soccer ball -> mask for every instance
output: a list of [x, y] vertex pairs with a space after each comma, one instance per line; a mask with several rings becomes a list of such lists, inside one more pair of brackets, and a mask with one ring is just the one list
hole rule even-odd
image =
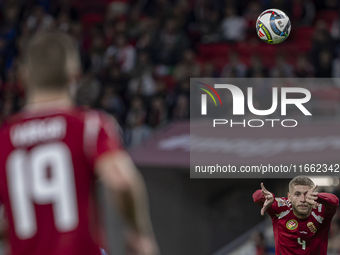
[[256, 27], [257, 33], [260, 39], [267, 43], [272, 44], [277, 44], [282, 42], [287, 39], [290, 33], [291, 29], [291, 24], [289, 18], [285, 13], [280, 10], [276, 9], [268, 9], [260, 14], [258, 18], [256, 23]]

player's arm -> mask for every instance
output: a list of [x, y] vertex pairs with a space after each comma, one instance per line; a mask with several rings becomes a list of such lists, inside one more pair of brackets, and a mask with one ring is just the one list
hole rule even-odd
[[306, 199], [307, 203], [311, 204], [314, 208], [316, 207], [316, 203], [318, 203], [322, 204], [325, 208], [325, 215], [326, 217], [331, 218], [334, 216], [339, 205], [339, 200], [334, 194], [326, 193], [319, 193], [315, 191], [317, 187], [317, 184], [316, 186], [308, 191], [306, 195]]
[[318, 203], [322, 204], [325, 208], [325, 215], [331, 217], [333, 217], [339, 205], [339, 200], [334, 194], [326, 193], [319, 193], [315, 191], [318, 186], [316, 184], [316, 186], [308, 191], [306, 195], [306, 201], [314, 207], [316, 207], [316, 203]]
[[332, 218], [335, 214], [339, 205], [339, 199], [334, 194], [324, 193], [320, 193], [318, 194], [318, 198], [316, 201], [324, 206], [325, 206], [325, 216], [328, 217]]
[[131, 254], [140, 254], [151, 255], [158, 254], [158, 250], [154, 236], [148, 209], [148, 204], [145, 185], [143, 180], [129, 156], [125, 151], [119, 150], [120, 151], [110, 152], [105, 154], [98, 158], [95, 165], [96, 170], [101, 180], [108, 189], [112, 192], [119, 211], [125, 219], [130, 229], [130, 242], [129, 249], [133, 249]]
[[253, 198], [254, 202], [258, 203], [262, 207], [261, 211], [261, 215], [264, 215], [265, 210], [266, 211], [272, 216], [274, 213], [275, 215], [274, 208], [271, 208], [275, 200], [275, 196], [264, 187], [263, 183], [261, 183], [261, 189], [258, 190], [253, 193]]

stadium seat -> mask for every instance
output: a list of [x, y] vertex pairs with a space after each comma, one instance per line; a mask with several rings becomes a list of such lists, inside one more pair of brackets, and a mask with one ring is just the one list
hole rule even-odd
[[294, 39], [298, 41], [311, 41], [314, 33], [314, 28], [312, 27], [300, 27], [300, 29], [299, 27], [295, 33], [293, 33], [297, 36], [294, 36]]
[[331, 28], [333, 21], [339, 18], [338, 11], [328, 10], [320, 10], [322, 11], [318, 11], [316, 15], [316, 20], [322, 20], [326, 22], [328, 26], [328, 28]]
[[198, 47], [199, 55], [203, 58], [209, 60], [220, 57], [228, 57], [228, 53], [231, 46], [230, 46], [226, 44], [200, 44]]
[[273, 45], [265, 43], [261, 43], [259, 46], [254, 49], [254, 53], [258, 54], [261, 59], [263, 63], [266, 67], [270, 67], [274, 64], [274, 60], [275, 60], [273, 56], [275, 56], [275, 52], [276, 48], [275, 45]]
[[80, 16], [84, 16], [84, 15], [92, 13], [96, 13], [104, 15], [104, 14], [106, 10], [106, 4], [101, 2], [90, 2], [88, 3], [84, 3], [80, 4], [77, 6], [76, 7], [80, 15]]
[[215, 69], [219, 72], [221, 72], [224, 66], [228, 63], [228, 59], [224, 57], [217, 57], [213, 59], [211, 60], [213, 61], [211, 61], [215, 67]]
[[166, 75], [160, 78], [163, 82], [164, 82], [166, 86], [166, 90], [169, 91], [173, 91], [176, 84], [176, 82], [173, 76], [171, 75]]

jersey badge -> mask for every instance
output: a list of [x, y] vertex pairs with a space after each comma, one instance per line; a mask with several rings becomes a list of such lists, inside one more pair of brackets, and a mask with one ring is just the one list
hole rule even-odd
[[295, 220], [290, 220], [288, 221], [287, 221], [286, 225], [287, 229], [292, 230], [296, 229], [298, 226], [298, 222]]
[[277, 200], [278, 207], [284, 206], [287, 205], [286, 201], [280, 198], [275, 198], [276, 202]]
[[315, 226], [313, 222], [308, 222], [307, 225], [308, 229], [313, 233], [316, 233], [317, 232], [317, 228]]

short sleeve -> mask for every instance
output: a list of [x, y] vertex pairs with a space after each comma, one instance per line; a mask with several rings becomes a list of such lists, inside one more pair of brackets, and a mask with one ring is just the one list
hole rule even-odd
[[115, 119], [111, 116], [105, 113], [100, 112], [96, 111], [90, 111], [86, 113], [84, 127], [84, 152], [93, 167], [97, 159], [103, 154], [109, 152], [114, 152], [123, 149], [122, 134], [121, 128]]

